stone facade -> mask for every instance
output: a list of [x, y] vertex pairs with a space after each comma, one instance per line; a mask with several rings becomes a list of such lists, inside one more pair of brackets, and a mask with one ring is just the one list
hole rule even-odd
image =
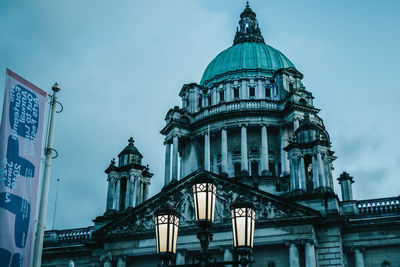
[[200, 84], [193, 83], [184, 85], [179, 94], [182, 99], [182, 106], [170, 109], [166, 116], [166, 126], [160, 131], [165, 137], [165, 159], [164, 188], [157, 194], [149, 199], [148, 190], [152, 174], [147, 166], [141, 165], [142, 156], [130, 138], [128, 146], [118, 155], [118, 167], [114, 159], [106, 170], [108, 189], [105, 214], [94, 219], [94, 227], [46, 232], [42, 266], [155, 266], [161, 262], [156, 255], [154, 213], [161, 205], [170, 204], [181, 213], [176, 264], [190, 263], [193, 256], [200, 249], [196, 234], [192, 189], [193, 180], [199, 177], [208, 177], [217, 183], [216, 217], [212, 230], [215, 236], [209, 247], [219, 260], [230, 260], [238, 257], [232, 249], [232, 235], [229, 206], [239, 196], [244, 197], [254, 203], [256, 210], [256, 225], [254, 245], [254, 266], [314, 267], [319, 266], [400, 266], [400, 197], [363, 200], [353, 200], [352, 191], [353, 177], [344, 172], [338, 179], [341, 186], [342, 202], [334, 191], [333, 163], [336, 157], [331, 149], [330, 138], [317, 108], [313, 104], [313, 96], [302, 84], [303, 76], [281, 52], [265, 44], [254, 12], [247, 5], [241, 16], [233, 45], [215, 58], [206, 69]]

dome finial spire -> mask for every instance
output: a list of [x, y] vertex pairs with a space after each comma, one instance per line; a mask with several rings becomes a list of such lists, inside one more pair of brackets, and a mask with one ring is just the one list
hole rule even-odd
[[134, 140], [132, 136], [128, 139], [128, 144], [131, 145], [135, 144], [134, 143]]
[[264, 43], [264, 40], [259, 27], [256, 17], [256, 13], [251, 9], [248, 1], [247, 0], [245, 10], [240, 14], [239, 28], [236, 33], [235, 36], [234, 41], [234, 45], [241, 43], [249, 42]]

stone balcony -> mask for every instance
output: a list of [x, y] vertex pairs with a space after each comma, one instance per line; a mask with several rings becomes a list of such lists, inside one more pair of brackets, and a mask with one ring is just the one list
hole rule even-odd
[[194, 121], [198, 121], [205, 118], [221, 113], [229, 112], [234, 111], [239, 111], [244, 110], [242, 111], [257, 110], [266, 110], [277, 111], [282, 109], [282, 102], [272, 101], [274, 100], [256, 99], [251, 99], [247, 100], [239, 100], [231, 102], [223, 102], [219, 104], [207, 107], [205, 107], [200, 111], [194, 115]]
[[93, 227], [88, 227], [86, 228], [78, 228], [74, 229], [58, 230], [46, 231], [44, 235], [44, 242], [48, 247], [50, 243], [51, 244], [57, 246], [61, 246], [66, 244], [70, 244], [77, 243], [82, 244], [84, 240], [89, 240], [91, 237], [93, 229]]
[[383, 216], [389, 216], [400, 215], [400, 196], [398, 197], [386, 198], [372, 199], [366, 200], [356, 201], [356, 205], [359, 211], [359, 215], [364, 217], [364, 216], [368, 217]]

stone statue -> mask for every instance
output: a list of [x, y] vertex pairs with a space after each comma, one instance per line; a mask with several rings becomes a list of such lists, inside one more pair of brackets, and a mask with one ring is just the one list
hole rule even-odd
[[267, 218], [270, 219], [276, 218], [275, 217], [275, 208], [276, 207], [272, 206], [271, 202], [268, 202], [266, 210], [267, 210]]
[[153, 213], [150, 208], [147, 208], [146, 212], [143, 219], [143, 225], [144, 229], [149, 230], [154, 228], [155, 227], [155, 223], [153, 217]]
[[194, 205], [192, 197], [192, 194], [188, 193], [187, 190], [185, 190], [181, 193], [183, 194], [183, 199], [181, 203], [181, 207], [180, 209], [181, 215], [185, 224], [188, 224], [194, 220]]

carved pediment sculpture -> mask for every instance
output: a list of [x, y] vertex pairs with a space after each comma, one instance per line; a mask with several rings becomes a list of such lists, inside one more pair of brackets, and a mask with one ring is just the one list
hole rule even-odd
[[118, 218], [96, 231], [94, 234], [103, 238], [107, 238], [107, 236], [119, 235], [120, 237], [135, 236], [145, 232], [149, 233], [155, 229], [154, 215], [157, 210], [166, 205], [174, 207], [180, 214], [180, 226], [185, 227], [196, 226], [195, 217], [192, 187], [193, 183], [192, 180], [200, 175], [206, 175], [214, 180], [217, 187], [214, 224], [230, 224], [231, 215], [230, 210], [230, 204], [239, 197], [244, 197], [253, 203], [255, 209], [257, 221], [281, 220], [316, 217], [320, 216], [318, 212], [304, 206], [242, 184], [231, 179], [222, 177], [202, 170], [198, 170], [185, 178], [163, 189], [160, 193], [133, 209], [127, 210], [122, 216], [120, 213]]

